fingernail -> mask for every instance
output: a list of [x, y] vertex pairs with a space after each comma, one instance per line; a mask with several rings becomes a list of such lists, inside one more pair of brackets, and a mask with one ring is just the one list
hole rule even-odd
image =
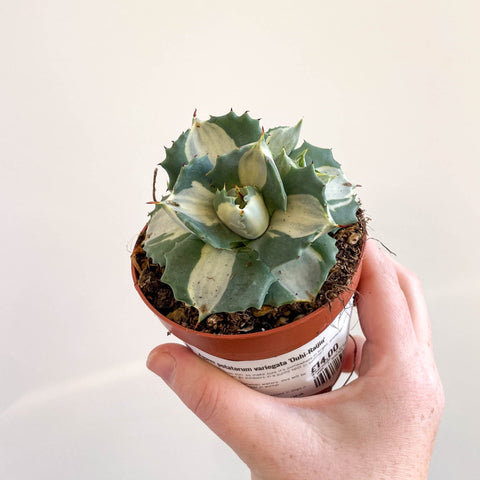
[[176, 360], [170, 353], [166, 352], [158, 352], [154, 349], [149, 355], [147, 361], [147, 367], [153, 372], [162, 378], [170, 386], [176, 366]]

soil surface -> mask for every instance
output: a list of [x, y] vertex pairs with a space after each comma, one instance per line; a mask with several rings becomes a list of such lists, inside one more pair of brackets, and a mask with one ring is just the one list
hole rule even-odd
[[183, 326], [194, 330], [216, 334], [243, 334], [264, 331], [290, 323], [303, 317], [321, 306], [330, 302], [343, 291], [347, 290], [360, 258], [362, 248], [366, 238], [366, 222], [363, 212], [360, 208], [357, 214], [359, 222], [351, 226], [342, 228], [332, 235], [335, 239], [338, 250], [336, 263], [332, 268], [321, 290], [313, 302], [299, 302], [278, 307], [264, 306], [260, 309], [250, 308], [242, 312], [230, 313], [214, 313], [198, 324], [198, 313], [196, 309], [176, 300], [170, 287], [161, 281], [163, 271], [163, 267], [153, 263], [146, 256], [142, 246], [144, 235], [140, 234], [132, 255], [132, 262], [137, 272], [139, 287], [150, 302], [162, 315]]

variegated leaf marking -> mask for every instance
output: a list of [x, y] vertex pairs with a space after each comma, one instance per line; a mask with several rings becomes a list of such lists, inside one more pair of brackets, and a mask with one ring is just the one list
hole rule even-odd
[[156, 209], [152, 214], [147, 229], [143, 247], [147, 255], [153, 262], [162, 266], [165, 265], [165, 253], [171, 250], [179, 242], [188, 237], [191, 233], [182, 222], [178, 220], [173, 212], [166, 205], [158, 205]]
[[281, 154], [282, 150], [285, 149], [287, 156], [293, 150], [298, 142], [301, 130], [302, 120], [301, 120], [293, 127], [277, 127], [269, 130], [266, 135], [267, 140], [266, 141], [269, 148], [274, 158]]
[[214, 166], [218, 156], [228, 152], [236, 148], [234, 140], [221, 128], [217, 125], [208, 121], [201, 121], [194, 119], [193, 124], [189, 132], [185, 145], [185, 150], [186, 156], [189, 162], [196, 157], [207, 155]]
[[310, 301], [314, 300], [324, 282], [327, 277], [331, 267], [335, 264], [337, 249], [335, 245], [335, 239], [325, 234], [317, 240], [303, 251], [299, 257], [283, 264], [272, 271], [277, 281], [273, 284], [268, 293], [265, 300], [266, 305], [278, 306], [297, 301]]
[[196, 234], [204, 241], [217, 248], [230, 248], [243, 242], [243, 239], [229, 229], [221, 222], [216, 213], [213, 202], [216, 195], [197, 181], [193, 181], [190, 188], [186, 188], [177, 193], [173, 193], [164, 201], [177, 215], [187, 228]]
[[258, 261], [256, 253], [246, 248], [239, 249], [234, 251], [215, 249], [195, 238], [189, 238], [177, 244], [175, 248], [166, 254], [166, 267], [162, 280], [171, 286], [176, 298], [196, 308], [199, 312], [199, 321], [214, 312], [232, 312], [242, 310], [251, 307], [260, 308], [267, 292], [274, 280], [269, 270], [263, 263]]
[[335, 222], [340, 225], [348, 225], [357, 222], [356, 213], [359, 207], [354, 190], [355, 186], [346, 180], [340, 168], [325, 166], [316, 169], [317, 174], [321, 175], [321, 178], [325, 178], [325, 197], [330, 215]]
[[267, 180], [267, 170], [266, 159], [271, 159], [271, 154], [263, 138], [262, 140], [254, 144], [254, 146], [246, 151], [239, 160], [238, 167], [238, 175], [242, 186], [253, 186], [260, 190], [263, 188]]
[[214, 206], [217, 214], [221, 221], [230, 229], [242, 237], [248, 239], [254, 239], [260, 237], [265, 231], [269, 223], [269, 215], [261, 194], [253, 187], [248, 186], [246, 187], [236, 187], [227, 192], [224, 188], [215, 194]]

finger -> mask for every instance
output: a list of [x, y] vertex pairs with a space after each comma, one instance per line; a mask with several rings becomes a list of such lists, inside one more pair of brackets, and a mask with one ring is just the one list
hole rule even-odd
[[421, 283], [417, 276], [406, 268], [395, 262], [395, 266], [399, 283], [404, 293], [410, 312], [413, 326], [419, 343], [428, 346], [429, 349], [432, 349], [431, 336], [431, 326], [427, 306], [423, 294]]
[[357, 304], [361, 326], [370, 348], [381, 353], [401, 353], [415, 337], [407, 301], [398, 281], [395, 267], [391, 259], [384, 254], [373, 241], [367, 241], [358, 291], [359, 292]]
[[342, 372], [352, 373], [354, 370], [357, 374], [361, 363], [361, 356], [363, 345], [365, 341], [364, 337], [357, 335], [353, 336], [349, 336], [346, 347], [342, 355], [343, 356], [342, 365]]
[[248, 456], [248, 452], [244, 452], [245, 446], [258, 444], [262, 438], [257, 438], [262, 430], [262, 426], [267, 427], [272, 419], [272, 404], [276, 399], [256, 392], [245, 386], [222, 371], [196, 356], [190, 349], [177, 344], [166, 344], [155, 348], [150, 354], [147, 361], [148, 368], [161, 377], [172, 389], [192, 412], [198, 416], [201, 420], [241, 456]]

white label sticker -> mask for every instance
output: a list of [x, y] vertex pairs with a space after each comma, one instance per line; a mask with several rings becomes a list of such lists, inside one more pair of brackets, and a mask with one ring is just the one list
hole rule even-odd
[[327, 389], [333, 385], [339, 376], [343, 353], [348, 336], [351, 315], [353, 308], [353, 298], [329, 326], [318, 336], [303, 346], [284, 354], [272, 358], [248, 361], [236, 361], [226, 360], [206, 353], [195, 347], [189, 346], [197, 355], [214, 365], [253, 389], [269, 395], [284, 397], [298, 397], [312, 395]]

